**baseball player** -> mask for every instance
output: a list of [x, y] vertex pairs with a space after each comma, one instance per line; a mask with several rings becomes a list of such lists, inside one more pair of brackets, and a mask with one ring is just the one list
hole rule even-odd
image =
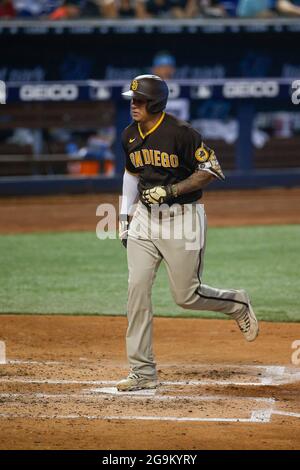
[[[201, 278], [205, 246], [206, 218], [203, 205], [199, 203], [203, 188], [216, 178], [223, 180], [224, 176], [214, 151], [207, 147], [203, 141], [201, 135], [186, 122], [181, 121], [164, 111], [168, 97], [168, 87], [164, 80], [155, 75], [140, 75], [131, 82], [130, 90], [122, 94], [131, 98], [131, 114], [134, 121], [123, 131], [122, 142], [126, 158], [120, 214], [119, 235], [122, 242], [127, 248], [127, 255], [129, 275], [127, 312], [128, 326], [126, 338], [127, 354], [131, 370], [127, 378], [117, 384], [118, 391], [128, 391], [157, 388], [158, 384], [156, 366], [152, 349], [152, 329], [153, 317], [151, 301], [151, 291], [157, 270], [162, 260], [165, 262], [172, 294], [176, 303], [183, 308], [194, 310], [205, 310], [223, 312], [235, 320], [247, 341], [254, 341], [258, 334], [258, 323], [250, 302], [248, 294], [243, 290], [218, 289], [202, 283]], [[129, 223], [132, 208], [138, 199], [132, 219]]]

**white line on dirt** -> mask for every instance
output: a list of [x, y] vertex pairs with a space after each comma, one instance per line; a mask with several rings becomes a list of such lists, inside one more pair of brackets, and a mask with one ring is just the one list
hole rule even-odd
[[260, 386], [265, 385], [259, 382], [241, 382], [233, 381], [211, 380], [207, 381], [203, 380], [189, 380], [185, 381], [168, 381], [160, 382], [164, 385], [179, 386], [189, 385], [194, 386], [207, 386], [211, 385], [226, 386]]
[[0, 380], [0, 384], [3, 383], [19, 383], [42, 384], [52, 384], [56, 385], [65, 384], [79, 384], [98, 385], [105, 384], [109, 385], [112, 384], [112, 385], [117, 383], [117, 381], [108, 381], [86, 380], [79, 380], [59, 379], [61, 380], [53, 379], [40, 379], [20, 378], [1, 378]]
[[[294, 382], [293, 378], [289, 377], [286, 381], [281, 380], [280, 383], [270, 383], [269, 379], [267, 383], [257, 382], [246, 382], [228, 381], [212, 380], [208, 381], [198, 380], [174, 381], [165, 381], [159, 382], [163, 385], [180, 386], [184, 386], [188, 385], [193, 386], [210, 386], [214, 385], [227, 387], [225, 386], [256, 386], [256, 387], [269, 385], [276, 386], [286, 383]], [[56, 385], [63, 384], [75, 384], [98, 385], [116, 385], [119, 381], [91, 380], [80, 380], [58, 379], [41, 379], [19, 378], [9, 378], [3, 377], [0, 379], [0, 383], [19, 383], [42, 384], [52, 384]], [[295, 382], [299, 379], [296, 375]]]
[[73, 420], [77, 419], [98, 420], [116, 420], [120, 421], [127, 420], [159, 421], [193, 422], [216, 422], [249, 423], [264, 423], [268, 422], [267, 418], [263, 419], [259, 419], [253, 418], [253, 412], [250, 418], [202, 418], [182, 417], [166, 416], [162, 417], [152, 416], [112, 416], [78, 415], [73, 414], [69, 415], [50, 415], [42, 414], [34, 417], [30, 415], [26, 414], [22, 414], [18, 415], [11, 413], [1, 413], [0, 418], [7, 419], [49, 419], [53, 420], [58, 419]]
[[[0, 383], [20, 383], [43, 384], [53, 384], [57, 385], [62, 384], [75, 384], [98, 385], [116, 385], [119, 381], [92, 380], [74, 380], [62, 379], [58, 380], [50, 379], [41, 379], [19, 378], [4, 378], [6, 377], [0, 379]], [[216, 380], [207, 381], [195, 380], [189, 380], [185, 381], [165, 381], [159, 382], [163, 385], [180, 386], [188, 385], [195, 386], [217, 385], [224, 386], [261, 386], [266, 385], [258, 382], [236, 382], [234, 381], [228, 382]]]
[[292, 417], [299, 418], [300, 418], [300, 413], [289, 412], [285, 411], [276, 410], [271, 413], [273, 414], [279, 415]]
[[58, 361], [50, 361], [46, 360], [44, 361], [26, 360], [8, 360], [6, 364], [18, 365], [23, 364], [43, 365], [55, 365], [64, 364], [64, 362]]
[[[11, 399], [34, 398], [39, 400], [48, 399], [64, 399], [77, 398], [81, 400], [106, 399], [113, 399], [118, 396], [135, 399], [148, 399], [161, 401], [176, 400], [204, 401], [233, 400], [249, 400], [269, 404], [272, 408], [253, 411], [250, 418], [201, 418], [166, 416], [94, 416], [73, 414], [69, 415], [39, 415], [35, 417], [25, 414], [21, 415], [10, 413], [0, 413], [0, 418], [11, 418], [16, 419], [20, 418], [37, 419], [76, 419], [99, 420], [141, 420], [156, 421], [221, 422], [260, 423], [269, 423], [273, 415], [300, 418], [300, 413], [276, 410], [272, 409], [276, 401], [272, 398], [242, 397], [211, 395], [202, 396], [182, 395], [159, 395], [156, 390], [145, 390], [134, 392], [119, 392], [113, 387], [103, 387], [72, 393], [34, 393], [30, 392], [24, 393], [0, 393], [0, 397]], [[215, 385], [222, 386], [273, 386], [300, 381], [300, 369], [289, 369], [288, 367], [275, 365], [249, 365], [235, 364], [201, 365], [197, 364], [196, 368], [204, 368], [217, 367], [243, 369], [243, 375], [247, 369], [259, 370], [263, 372], [257, 376], [258, 382], [243, 382], [219, 380], [197, 380], [175, 381], [163, 381], [160, 385], [171, 386], [211, 386]], [[116, 385], [118, 381], [100, 380], [38, 379], [23, 377], [13, 378], [9, 377], [1, 377], [0, 383], [52, 384], [57, 385], [63, 384], [94, 385]], [[23, 360], [9, 360], [7, 364], [28, 364], [39, 365], [76, 364], [78, 361], [45, 361]], [[195, 364], [185, 364], [186, 367], [195, 367]], [[83, 358], [78, 362], [82, 362]]]
[[135, 397], [137, 396], [150, 397], [154, 397], [156, 394], [158, 390], [156, 389], [148, 389], [124, 392], [122, 392], [118, 391], [116, 387], [106, 387], [102, 388], [97, 388], [84, 390], [83, 393], [90, 394], [104, 395], [123, 396], [131, 396]]
[[[22, 377], [14, 378], [8, 378], [4, 377], [0, 379], [0, 383], [23, 383], [38, 384], [61, 385], [65, 384], [76, 385], [80, 384], [87, 385], [115, 385], [119, 382], [115, 380], [74, 380], [62, 379], [58, 380], [50, 379], [38, 379], [20, 378]], [[226, 387], [231, 386], [236, 386], [257, 387], [270, 384], [263, 384], [259, 382], [226, 382], [219, 380], [193, 380], [177, 381], [167, 381], [159, 382], [163, 385], [174, 385], [180, 386], [189, 385], [193, 386], [212, 385], [218, 385]]]
[[[206, 364], [184, 363], [181, 367], [192, 368], [203, 368], [207, 369], [216, 368], [245, 369], [249, 368], [254, 370], [261, 369], [268, 369], [276, 371], [276, 369], [283, 368], [283, 366], [273, 365], [268, 365], [260, 364], [262, 365], [252, 364], [221, 364], [223, 363], [215, 364]], [[50, 365], [65, 364], [67, 365], [72, 364], [76, 364], [87, 363], [92, 364], [99, 365], [99, 361], [95, 359], [79, 358], [80, 359], [62, 360], [47, 360], [7, 359], [6, 364], [25, 364]], [[160, 363], [160, 366], [168, 368], [173, 366], [178, 368], [178, 363], [175, 364], [171, 363]], [[117, 363], [116, 361], [115, 365], [121, 367], [127, 367], [126, 363]]]

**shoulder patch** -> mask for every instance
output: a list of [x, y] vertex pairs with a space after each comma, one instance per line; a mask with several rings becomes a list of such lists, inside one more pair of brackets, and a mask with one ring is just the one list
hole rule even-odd
[[214, 150], [207, 147], [203, 142], [200, 147], [196, 150], [195, 154], [195, 158], [199, 161], [198, 165], [198, 169], [207, 171], [213, 174], [220, 179], [223, 180], [225, 179], [222, 169], [216, 156]]
[[199, 148], [196, 149], [195, 153], [195, 157], [197, 160], [198, 161], [202, 163], [207, 162], [210, 156], [210, 154], [208, 148], [205, 147], [203, 143]]

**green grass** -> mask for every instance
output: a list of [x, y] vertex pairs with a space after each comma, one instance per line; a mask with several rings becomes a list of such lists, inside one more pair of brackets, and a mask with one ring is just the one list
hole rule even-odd
[[[125, 314], [127, 281], [126, 252], [118, 240], [99, 241], [93, 233], [81, 232], [79, 233], [55, 233], [0, 236], [0, 313], [103, 314]], [[300, 234], [300, 226], [294, 225], [284, 226], [263, 226], [236, 228], [209, 228], [203, 282], [210, 285], [225, 288], [246, 288], [251, 295], [255, 309], [260, 319], [272, 321], [300, 321], [299, 278], [300, 254], [299, 246]], [[211, 312], [190, 312], [175, 306], [169, 291], [166, 273], [162, 264], [153, 291], [153, 302], [156, 315], [169, 316], [199, 316], [211, 318], [222, 318], [225, 316]]]

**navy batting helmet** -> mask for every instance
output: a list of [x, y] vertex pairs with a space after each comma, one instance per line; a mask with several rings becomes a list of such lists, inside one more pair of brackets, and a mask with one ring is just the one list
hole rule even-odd
[[166, 106], [168, 98], [169, 91], [166, 82], [158, 76], [154, 75], [141, 75], [134, 78], [131, 83], [129, 91], [122, 93], [123, 96], [132, 97], [139, 99], [143, 99], [147, 100], [147, 111], [152, 114], [158, 113], [164, 110]]

